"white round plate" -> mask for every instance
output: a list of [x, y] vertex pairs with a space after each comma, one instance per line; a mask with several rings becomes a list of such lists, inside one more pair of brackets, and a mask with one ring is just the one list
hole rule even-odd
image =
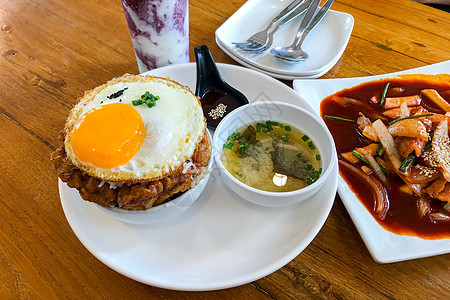
[[[170, 222], [151, 225], [134, 225], [121, 222], [109, 216], [94, 204], [81, 200], [77, 190], [68, 188], [61, 180], [59, 184], [61, 202], [68, 221], [74, 232], [86, 248], [101, 261], [121, 274], [141, 282], [155, 286], [170, 289], [192, 291], [221, 289], [240, 285], [259, 279], [281, 268], [301, 253], [317, 234], [323, 225], [330, 211], [336, 194], [338, 173], [336, 166], [330, 179], [318, 193], [302, 203], [282, 208], [266, 208], [249, 203], [221, 184], [221, 174], [214, 169], [203, 193], [198, 200], [189, 210]], [[250, 101], [266, 101], [275, 100], [293, 103], [312, 111], [311, 107], [297, 93], [277, 80], [252, 70], [237, 66], [218, 64], [218, 68], [226, 81], [244, 93]], [[153, 75], [168, 77], [195, 90], [196, 67], [194, 63], [166, 67], [148, 72]], [[272, 117], [276, 118], [278, 112], [274, 110]]]

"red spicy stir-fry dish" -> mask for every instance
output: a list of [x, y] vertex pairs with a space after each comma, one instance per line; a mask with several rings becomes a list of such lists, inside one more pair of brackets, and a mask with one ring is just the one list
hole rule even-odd
[[343, 90], [325, 98], [321, 103], [321, 114], [334, 138], [339, 158], [339, 169], [341, 175], [355, 194], [382, 227], [397, 234], [415, 236], [426, 239], [450, 238], [450, 145], [449, 136], [450, 114], [450, 74], [440, 75], [409, 75], [390, 79], [368, 82], [352, 88]]

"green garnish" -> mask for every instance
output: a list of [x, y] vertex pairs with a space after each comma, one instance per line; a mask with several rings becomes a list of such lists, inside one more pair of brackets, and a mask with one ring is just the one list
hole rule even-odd
[[261, 127], [258, 122], [256, 125], [256, 132], [261, 132]]
[[319, 169], [319, 174], [323, 173], [322, 172], [322, 168]]
[[308, 170], [312, 170], [313, 168], [313, 166], [309, 164], [308, 163], [307, 168]]
[[278, 122], [274, 121], [266, 121], [267, 126], [268, 125], [272, 125], [277, 126], [280, 124]]
[[231, 151], [232, 147], [232, 146], [228, 144], [223, 144], [223, 148], [230, 149]]
[[320, 161], [321, 160], [321, 156], [319, 155], [317, 155], [315, 156], [317, 161]]
[[413, 162], [417, 157], [413, 154], [409, 154], [403, 161], [400, 167], [399, 168], [400, 171], [405, 172], [408, 168]]
[[376, 148], [376, 153], [380, 156], [382, 156], [384, 153], [384, 149], [381, 143], [379, 143], [377, 149]]
[[407, 119], [411, 119], [423, 117], [431, 116], [434, 114], [423, 114], [419, 115], [415, 115], [402, 118], [398, 118], [394, 120], [387, 124], [390, 125], [399, 121]]
[[362, 155], [358, 152], [355, 150], [353, 150], [352, 153], [353, 155], [365, 163], [365, 164], [370, 165], [369, 161]]
[[237, 172], [236, 175], [240, 177], [242, 177], [242, 174], [239, 172]]
[[263, 131], [261, 132], [268, 133], [269, 131], [269, 130], [265, 128], [261, 130]]
[[320, 171], [318, 171], [314, 170], [312, 176], [309, 177], [306, 182], [309, 186], [310, 185], [316, 181], [317, 181], [320, 176], [321, 170], [320, 168]]
[[148, 91], [146, 91], [142, 96], [141, 94], [141, 99], [131, 101], [134, 106], [142, 105], [140, 104], [146, 104], [148, 108], [151, 108], [155, 106], [156, 105], [156, 101], [160, 99], [160, 97], [159, 96], [155, 96]]
[[349, 119], [340, 117], [327, 115], [323, 115], [323, 118], [331, 119], [336, 120], [351, 122], [354, 122], [354, 120]]
[[388, 82], [385, 87], [382, 94], [380, 102], [380, 106], [384, 106], [383, 105], [385, 101], [386, 96], [388, 88], [390, 84], [390, 82]]
[[280, 123], [277, 125], [281, 128], [282, 128], [286, 127], [281, 123]]
[[309, 142], [308, 143], [308, 147], [313, 150], [314, 149], [316, 148], [313, 142], [311, 141]]
[[287, 142], [289, 139], [289, 137], [288, 136], [285, 136], [281, 137], [281, 139], [283, 142]]
[[299, 152], [296, 156], [299, 158], [302, 158], [302, 154], [300, 153]]
[[387, 175], [390, 175], [391, 172], [387, 169], [380, 165], [381, 170]]
[[310, 138], [306, 135], [302, 135], [304, 136], [301, 138], [303, 141], [306, 141]]
[[287, 131], [291, 131], [291, 127], [289, 126], [285, 126], [285, 130]]

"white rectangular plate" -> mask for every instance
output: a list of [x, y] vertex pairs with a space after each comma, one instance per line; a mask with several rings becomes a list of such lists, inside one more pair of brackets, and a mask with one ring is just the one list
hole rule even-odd
[[[338, 187], [338, 192], [345, 206], [374, 260], [380, 263], [389, 263], [448, 253], [450, 253], [450, 239], [432, 240], [427, 240], [414, 237], [394, 234], [386, 230], [380, 226], [357, 198], [343, 179], [339, 176]], [[448, 73], [450, 70], [450, 60], [447, 61], [423, 67], [389, 74], [365, 77], [336, 79], [300, 80], [295, 80], [293, 84], [294, 90], [302, 96], [308, 103], [312, 105], [316, 113], [320, 114], [320, 102], [326, 97], [345, 88], [350, 88], [364, 82], [385, 78], [394, 77], [401, 74], [433, 74]]]
[[[328, 72], [337, 62], [345, 50], [353, 28], [354, 20], [350, 14], [330, 10], [324, 18], [306, 38], [302, 48], [311, 55], [307, 60], [299, 63], [287, 63], [273, 57], [268, 50], [260, 53], [249, 52], [235, 47], [232, 42], [243, 42], [253, 34], [265, 28], [271, 19], [275, 16], [290, 3], [290, 1], [278, 0], [249, 0], [216, 30], [216, 42], [227, 54], [238, 62], [254, 69], [264, 71], [272, 76], [287, 79], [308, 77]], [[278, 46], [287, 46], [292, 43], [302, 19], [302, 15], [276, 31], [274, 37], [274, 42], [271, 48]]]

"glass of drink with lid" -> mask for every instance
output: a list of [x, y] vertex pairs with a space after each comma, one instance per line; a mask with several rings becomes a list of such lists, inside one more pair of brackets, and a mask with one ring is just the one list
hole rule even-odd
[[189, 62], [189, 31], [188, 0], [122, 0], [122, 3], [137, 61], [140, 73], [167, 65]]

